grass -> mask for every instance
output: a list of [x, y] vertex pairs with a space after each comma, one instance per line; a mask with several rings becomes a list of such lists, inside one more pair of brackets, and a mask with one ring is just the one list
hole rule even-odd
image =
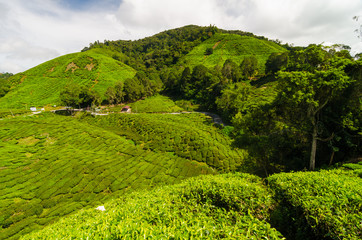
[[132, 78], [135, 74], [135, 70], [124, 64], [119, 61], [117, 61], [105, 54], [104, 55], [100, 49], [96, 49], [85, 52], [69, 54], [54, 59], [39, 65], [22, 73], [15, 75], [9, 79], [12, 85], [11, 91], [0, 100], [0, 104], [1, 108], [23, 108], [32, 106], [39, 107], [47, 105], [60, 105], [59, 95], [62, 90], [68, 83], [73, 82], [95, 90], [103, 96], [107, 88], [114, 85], [118, 81], [123, 81], [128, 78]]

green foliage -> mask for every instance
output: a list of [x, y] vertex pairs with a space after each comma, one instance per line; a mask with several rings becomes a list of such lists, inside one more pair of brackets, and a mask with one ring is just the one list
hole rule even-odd
[[64, 117], [48, 113], [33, 116], [4, 119], [0, 121], [0, 239], [16, 239], [23, 234], [40, 228], [66, 215], [82, 208], [93, 207], [99, 203], [136, 189], [148, 189], [158, 185], [178, 183], [185, 178], [202, 174], [215, 173], [206, 165], [170, 154], [160, 153], [134, 145], [132, 141], [126, 139], [105, 128], [87, 124], [84, 120], [93, 117], [89, 116]]
[[249, 113], [263, 105], [270, 104], [275, 99], [277, 92], [275, 88], [275, 84], [266, 84], [259, 88], [252, 86], [249, 83], [241, 82], [240, 83], [230, 84], [221, 91], [221, 96], [216, 99], [216, 103], [218, 111], [222, 113], [225, 118], [230, 121], [237, 113], [244, 114], [244, 115]]
[[240, 65], [241, 70], [244, 76], [247, 78], [253, 77], [257, 72], [258, 70], [258, 60], [255, 56], [251, 56], [249, 57], [245, 57]]
[[[6, 79], [8, 78], [0, 78], [0, 98], [7, 94], [8, 93], [10, 89], [10, 85], [8, 81]], [[1, 74], [0, 76], [2, 76]]]
[[46, 239], [48, 235], [58, 239], [69, 238], [114, 239], [139, 239], [143, 238], [156, 239], [262, 239], [283, 239], [280, 233], [271, 227], [264, 219], [268, 218], [268, 210], [273, 204], [271, 196], [262, 184], [259, 178], [245, 174], [212, 176], [191, 179], [178, 185], [160, 188], [147, 192], [136, 192], [105, 204], [105, 211], [101, 212], [94, 209], [80, 212], [40, 231], [24, 237], [23, 239]]
[[222, 73], [224, 77], [232, 81], [233, 82], [239, 82], [241, 78], [241, 70], [238, 65], [231, 60], [229, 59], [227, 59], [224, 63], [222, 70]]
[[213, 48], [211, 47], [207, 48], [205, 51], [205, 55], [211, 55], [213, 52]]
[[272, 53], [267, 60], [265, 64], [265, 68], [266, 73], [271, 73], [273, 74], [277, 72], [286, 68], [288, 64], [288, 53], [286, 52], [282, 53]]
[[16, 116], [20, 115], [29, 114], [30, 112], [29, 110], [15, 109], [9, 109], [5, 110], [0, 110], [0, 118], [3, 118]]
[[333, 171], [310, 172], [288, 173], [277, 174], [268, 178], [269, 186], [273, 189], [278, 200], [280, 209], [275, 214], [275, 223], [282, 233], [287, 237], [293, 239], [361, 239], [362, 235], [362, 231], [361, 224], [362, 218], [361, 214], [362, 210], [362, 179], [340, 170], [331, 170]]
[[[70, 106], [73, 108], [79, 108], [88, 107], [97, 99], [92, 99], [91, 94], [89, 90], [83, 86], [78, 86], [80, 85], [72, 83], [65, 86], [64, 90], [60, 92], [60, 97], [61, 103], [65, 106]], [[95, 94], [94, 97], [96, 98]]]
[[97, 42], [90, 45], [90, 49], [106, 49], [115, 52], [122, 52], [125, 56], [121, 61], [139, 71], [146, 71], [146, 69], [155, 69], [159, 70], [163, 68], [172, 66], [174, 64], [183, 56], [192, 50], [196, 46], [212, 36], [217, 32], [217, 28], [212, 26], [206, 27], [202, 27], [191, 25], [180, 28], [165, 31], [150, 37], [134, 41], [125, 41], [121, 40], [117, 41], [106, 41], [102, 43]]

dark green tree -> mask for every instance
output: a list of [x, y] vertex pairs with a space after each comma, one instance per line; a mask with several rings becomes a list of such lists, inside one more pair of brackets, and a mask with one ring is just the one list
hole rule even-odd
[[258, 68], [258, 61], [256, 57], [254, 56], [247, 56], [249, 57], [245, 57], [240, 65], [240, 68], [243, 75], [247, 78], [253, 77], [257, 72]]
[[282, 53], [272, 53], [267, 60], [266, 65], [265, 63], [266, 70], [265, 70], [267, 74], [273, 74], [277, 72], [286, 68], [288, 64], [288, 53], [286, 52]]
[[209, 55], [213, 54], [213, 48], [211, 47], [207, 47], [209, 48], [206, 48], [204, 55], [205, 53], [205, 55]]
[[116, 90], [115, 90], [114, 86], [109, 86], [111, 87], [108, 87], [105, 93], [105, 97], [106, 99], [109, 104], [113, 104], [116, 103], [117, 98], [116, 94]]
[[60, 97], [61, 103], [65, 105], [66, 106], [70, 106], [73, 108], [82, 108], [90, 106], [94, 103], [98, 102], [98, 100], [93, 99], [93, 97], [98, 98], [99, 94], [97, 94], [94, 92], [92, 93], [89, 89], [84, 86], [80, 86], [79, 84], [74, 83], [70, 83], [64, 87], [63, 91], [60, 92]]
[[125, 100], [128, 101], [132, 102], [142, 98], [144, 90], [143, 91], [143, 86], [138, 82], [136, 78], [129, 78], [125, 80], [124, 85], [124, 92]]
[[5, 79], [0, 78], [0, 97], [2, 97], [8, 93], [10, 89], [10, 85], [8, 81]]
[[321, 114], [328, 104], [346, 89], [352, 82], [349, 76], [345, 73], [344, 69], [335, 62], [329, 61], [323, 49], [319, 48], [319, 52], [313, 45], [305, 50], [304, 56], [309, 60], [310, 66], [306, 68], [311, 71], [304, 71], [282, 72], [278, 74], [279, 93], [276, 100], [277, 104], [282, 110], [284, 115], [284, 119], [295, 125], [311, 135], [311, 139], [310, 162], [309, 166], [310, 170], [314, 170], [317, 148], [317, 140], [323, 140], [319, 137], [321, 121]]
[[232, 81], [233, 82], [239, 82], [241, 79], [241, 71], [238, 65], [230, 59], [227, 59], [224, 63], [222, 70], [222, 73], [224, 77]]

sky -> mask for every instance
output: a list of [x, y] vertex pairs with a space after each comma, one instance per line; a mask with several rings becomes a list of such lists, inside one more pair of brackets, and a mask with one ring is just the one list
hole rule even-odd
[[[362, 0], [214, 0], [45, 0], [0, 0], [0, 72], [7, 72], [16, 73], [24, 71], [41, 63], [62, 55], [74, 52], [79, 52], [91, 42], [109, 40], [134, 40], [153, 35], [159, 32], [192, 24], [203, 26], [214, 25], [221, 29], [246, 31], [262, 36], [298, 46], [306, 46], [313, 43], [318, 44], [344, 44], [352, 47], [352, 54], [362, 52], [362, 40], [355, 31], [362, 22]], [[353, 20], [353, 16], [361, 16], [359, 23]]]

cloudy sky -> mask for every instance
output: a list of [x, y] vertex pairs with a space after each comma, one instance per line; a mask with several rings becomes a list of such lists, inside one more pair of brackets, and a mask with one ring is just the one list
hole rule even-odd
[[211, 24], [223, 29], [247, 31], [273, 39], [278, 39], [285, 43], [291, 43], [305, 46], [311, 43], [341, 43], [351, 46], [354, 52], [362, 52], [362, 42], [354, 31], [358, 26], [358, 22], [352, 20], [353, 16], [361, 16], [360, 23], [362, 23], [362, 0], [210, 0], [42, 0], [0, 0], [0, 72], [8, 72], [17, 73], [23, 71], [55, 57], [72, 52], [78, 52], [90, 43], [99, 40], [139, 39], [169, 29], [191, 24], [207, 26]]

